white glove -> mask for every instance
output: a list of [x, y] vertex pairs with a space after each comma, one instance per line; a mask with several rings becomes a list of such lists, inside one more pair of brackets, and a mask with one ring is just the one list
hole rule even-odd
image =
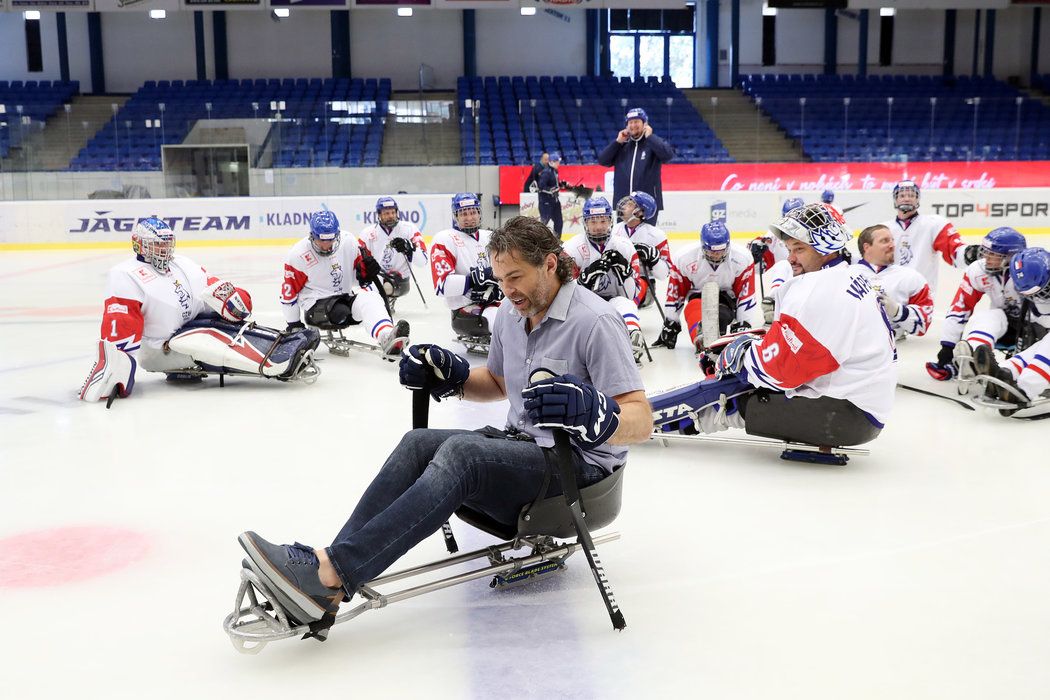
[[901, 311], [901, 306], [884, 291], [880, 289], [879, 292], [879, 299], [882, 304], [889, 319], [896, 322], [902, 319], [897, 318]]

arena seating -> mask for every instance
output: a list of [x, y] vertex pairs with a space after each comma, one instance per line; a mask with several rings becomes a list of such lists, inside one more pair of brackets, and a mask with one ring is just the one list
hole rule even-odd
[[18, 128], [21, 118], [28, 118], [35, 122], [43, 123], [79, 92], [79, 81], [70, 81], [0, 80], [0, 104], [3, 108], [0, 112], [0, 158], [7, 157], [10, 147], [19, 145], [22, 130]]
[[[595, 164], [597, 154], [610, 143], [622, 125], [627, 108], [640, 107], [645, 109], [654, 128], [675, 147], [677, 163], [730, 162], [729, 155], [682, 91], [675, 87], [669, 78], [638, 80], [582, 76], [489, 76], [457, 79], [457, 96], [461, 117], [461, 154], [463, 164], [500, 165], [524, 165], [536, 162], [542, 152], [559, 151], [567, 164]], [[476, 115], [464, 106], [468, 100], [480, 101]], [[475, 135], [474, 116], [479, 123]]]
[[946, 79], [939, 76], [894, 75], [875, 76], [754, 74], [742, 76], [742, 89], [796, 141], [812, 161], [927, 160], [1041, 160], [1050, 157], [1050, 108], [1001, 81], [990, 78], [962, 76]]
[[[71, 162], [70, 170], [129, 169], [158, 171], [161, 167], [160, 144], [180, 144], [198, 120], [259, 118], [273, 121], [264, 147], [273, 150], [273, 167], [351, 167], [379, 165], [385, 118], [391, 91], [390, 79], [297, 79], [191, 80], [147, 81]], [[284, 102], [279, 119], [270, 104]]]

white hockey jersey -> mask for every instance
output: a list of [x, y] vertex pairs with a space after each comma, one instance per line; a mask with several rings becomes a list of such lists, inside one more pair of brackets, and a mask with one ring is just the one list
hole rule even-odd
[[606, 250], [616, 250], [627, 260], [631, 268], [631, 275], [622, 282], [610, 271], [590, 290], [602, 298], [626, 297], [637, 304], [640, 300], [637, 296], [641, 291], [640, 280], [641, 275], [638, 257], [633, 245], [627, 237], [611, 235], [604, 248], [600, 249], [588, 240], [586, 234], [577, 234], [564, 245], [564, 249], [573, 259], [577, 268], [576, 272], [578, 276], [601, 257]]
[[839, 258], [820, 270], [793, 277], [778, 290], [773, 324], [762, 339], [752, 344], [746, 353], [741, 378], [756, 386], [785, 392], [788, 397], [797, 396], [812, 398], [824, 396], [847, 400], [869, 415], [875, 425], [883, 427], [892, 409], [897, 372], [894, 334], [867, 275]]
[[897, 265], [875, 267], [863, 259], [854, 266], [870, 278], [872, 284], [876, 289], [880, 289], [901, 306], [903, 317], [898, 321], [891, 320], [892, 327], [905, 333], [920, 336], [925, 334], [929, 327], [933, 310], [933, 301], [929, 286], [920, 273], [914, 269]]
[[114, 343], [123, 350], [134, 356], [143, 344], [158, 351], [170, 336], [183, 325], [209, 310], [202, 300], [202, 294], [210, 282], [214, 281], [201, 266], [184, 256], [176, 255], [169, 264], [169, 271], [163, 275], [148, 263], [133, 259], [118, 264], [108, 272], [101, 338]]
[[632, 229], [628, 228], [625, 222], [621, 221], [614, 225], [611, 232], [612, 236], [619, 236], [627, 238], [632, 244], [643, 243], [653, 246], [660, 255], [660, 261], [648, 271], [656, 279], [667, 279], [672, 263], [667, 236], [662, 230], [650, 224], [644, 222]]
[[486, 249], [492, 231], [480, 228], [476, 239], [456, 229], [450, 228], [435, 234], [431, 242], [430, 261], [435, 293], [444, 299], [452, 311], [472, 304], [469, 294], [469, 278], [471, 269], [480, 265], [491, 267]]
[[697, 242], [684, 248], [674, 256], [668, 283], [666, 309], [668, 318], [676, 319], [692, 291], [699, 294], [705, 283], [712, 280], [717, 282], [719, 289], [727, 293], [736, 300], [736, 320], [746, 321], [753, 327], [760, 327], [762, 322], [760, 309], [756, 301], [757, 295], [754, 264], [750, 253], [735, 244], [730, 245], [727, 259], [714, 268], [706, 259], [701, 243]]
[[351, 234], [341, 233], [340, 245], [332, 254], [326, 256], [318, 255], [312, 246], [310, 237], [305, 237], [292, 246], [285, 259], [281, 297], [282, 309], [286, 323], [301, 322], [301, 311], [308, 311], [316, 301], [340, 294], [350, 293], [357, 287], [362, 286], [359, 275], [359, 267], [362, 263], [359, 240]]
[[395, 238], [401, 238], [406, 240], [416, 248], [412, 256], [411, 265], [415, 267], [425, 267], [428, 263], [427, 249], [421, 233], [415, 226], [400, 220], [389, 233], [378, 223], [365, 228], [358, 237], [385, 272], [395, 272], [403, 278], [409, 278], [409, 262], [406, 256], [390, 247], [391, 241]]
[[[942, 342], [955, 344], [962, 337], [962, 333], [978, 302], [983, 296], [987, 296], [992, 309], [1002, 309], [1010, 319], [1020, 315], [1024, 298], [1018, 293], [1006, 269], [1001, 275], [988, 274], [984, 259], [979, 259], [969, 265], [965, 271], [950, 308], [946, 315], [941, 338]], [[1029, 304], [1029, 318], [1040, 325], [1050, 328], [1050, 303], [1031, 300]]]
[[926, 280], [930, 287], [932, 295], [936, 295], [938, 277], [937, 254], [948, 264], [961, 269], [966, 267], [964, 256], [965, 246], [954, 227], [946, 218], [936, 215], [919, 213], [907, 220], [893, 219], [884, 223], [894, 236], [896, 264], [916, 269]]

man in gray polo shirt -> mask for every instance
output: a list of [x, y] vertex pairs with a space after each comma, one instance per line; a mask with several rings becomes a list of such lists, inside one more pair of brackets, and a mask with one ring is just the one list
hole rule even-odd
[[[402, 438], [329, 548], [317, 549], [303, 545], [273, 545], [250, 531], [238, 537], [252, 569], [276, 592], [296, 622], [309, 623], [336, 611], [341, 599], [376, 577], [419, 542], [438, 529], [462, 504], [503, 523], [514, 523], [521, 507], [535, 500], [549, 473], [544, 449], [553, 446], [551, 427], [563, 428], [572, 436], [576, 477], [581, 488], [600, 480], [625, 463], [628, 444], [647, 440], [652, 430], [652, 417], [622, 319], [611, 305], [572, 280], [572, 260], [562, 252], [560, 240], [535, 218], [515, 217], [493, 234], [487, 247], [494, 274], [506, 297], [495, 320], [487, 366], [470, 369], [465, 359], [435, 345], [415, 345], [406, 350], [400, 366], [401, 383], [410, 389], [426, 389], [437, 401], [452, 396], [478, 401], [510, 400], [506, 430], [412, 430]], [[530, 384], [529, 376], [540, 368], [557, 376]], [[562, 492], [557, 474], [551, 475], [548, 496]]]

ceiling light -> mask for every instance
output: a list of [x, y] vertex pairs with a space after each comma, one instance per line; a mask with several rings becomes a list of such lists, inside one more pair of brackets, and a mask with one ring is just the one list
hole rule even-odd
[[409, 7], [399, 7], [397, 10], [397, 15], [401, 17], [411, 17], [413, 14], [413, 8]]

